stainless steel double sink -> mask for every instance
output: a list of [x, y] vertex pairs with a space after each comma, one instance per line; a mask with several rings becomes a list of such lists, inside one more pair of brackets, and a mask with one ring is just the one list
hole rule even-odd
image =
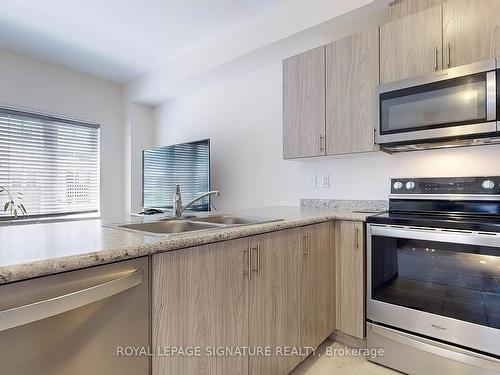
[[113, 227], [120, 229], [132, 230], [160, 235], [165, 235], [178, 234], [196, 231], [204, 231], [221, 229], [238, 226], [267, 223], [270, 222], [280, 221], [283, 219], [273, 219], [260, 217], [238, 216], [225, 214], [223, 215], [216, 215], [203, 217], [175, 218], [167, 218], [160, 221], [138, 223], [122, 224]]

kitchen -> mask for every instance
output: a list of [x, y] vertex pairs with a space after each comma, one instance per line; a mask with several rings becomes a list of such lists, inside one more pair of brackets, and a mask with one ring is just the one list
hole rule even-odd
[[[20, 3], [6, 4], [0, 14], [1, 125], [0, 185], [16, 195], [6, 209], [0, 229], [0, 346], [3, 352], [0, 373], [38, 374], [120, 373], [171, 374], [264, 374], [393, 373], [389, 368], [412, 374], [444, 372], [498, 374], [498, 257], [498, 171], [496, 65], [500, 5], [495, 0], [307, 2], [276, 2], [188, 3], [182, 10], [154, 2], [146, 5], [129, 2], [118, 10], [78, 2], [50, 2], [46, 8]], [[117, 348], [179, 349], [215, 347], [300, 349], [290, 355], [215, 355], [117, 355]], [[337, 350], [384, 348], [384, 356], [348, 355]], [[417, 292], [442, 307], [432, 309], [411, 296]], [[212, 191], [186, 211], [180, 212], [199, 193]], [[155, 161], [168, 159], [175, 167], [155, 169]], [[145, 209], [170, 210], [163, 214], [139, 215]], [[451, 281], [437, 276], [455, 266]], [[120, 13], [109, 27], [110, 11]], [[40, 132], [48, 146], [38, 146]], [[205, 146], [187, 147], [207, 139]], [[337, 355], [320, 355], [334, 348]], [[186, 16], [200, 24], [183, 22]]]

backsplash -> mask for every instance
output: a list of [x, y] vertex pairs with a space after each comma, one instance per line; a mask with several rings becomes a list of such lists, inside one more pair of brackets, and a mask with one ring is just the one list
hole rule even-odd
[[329, 208], [345, 210], [359, 210], [380, 211], [384, 211], [388, 210], [389, 206], [389, 202], [385, 200], [346, 200], [324, 199], [301, 199], [300, 202], [301, 207], [306, 208]]

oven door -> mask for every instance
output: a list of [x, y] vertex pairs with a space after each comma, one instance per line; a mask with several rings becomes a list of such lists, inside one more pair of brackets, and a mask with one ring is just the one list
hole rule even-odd
[[372, 224], [368, 226], [367, 241], [367, 317], [369, 321], [383, 324], [498, 356], [500, 351], [500, 235], [493, 233], [478, 233], [427, 228], [394, 227]]
[[497, 131], [497, 111], [496, 60], [490, 60], [485, 62], [468, 65], [437, 72], [430, 76], [412, 78], [379, 86], [379, 124], [376, 138], [377, 144], [406, 144], [418, 141], [453, 139], [475, 135], [489, 134]]

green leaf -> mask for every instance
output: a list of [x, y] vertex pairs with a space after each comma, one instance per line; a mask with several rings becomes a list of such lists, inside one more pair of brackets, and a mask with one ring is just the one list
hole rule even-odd
[[18, 215], [17, 214], [17, 209], [14, 209], [13, 214], [14, 212], [14, 217], [16, 220]]
[[27, 211], [24, 205], [23, 204], [19, 204], [19, 207], [24, 215], [27, 215]]
[[8, 210], [10, 203], [11, 202], [7, 202], [6, 204], [5, 202], [4, 208], [4, 212], [6, 212]]

